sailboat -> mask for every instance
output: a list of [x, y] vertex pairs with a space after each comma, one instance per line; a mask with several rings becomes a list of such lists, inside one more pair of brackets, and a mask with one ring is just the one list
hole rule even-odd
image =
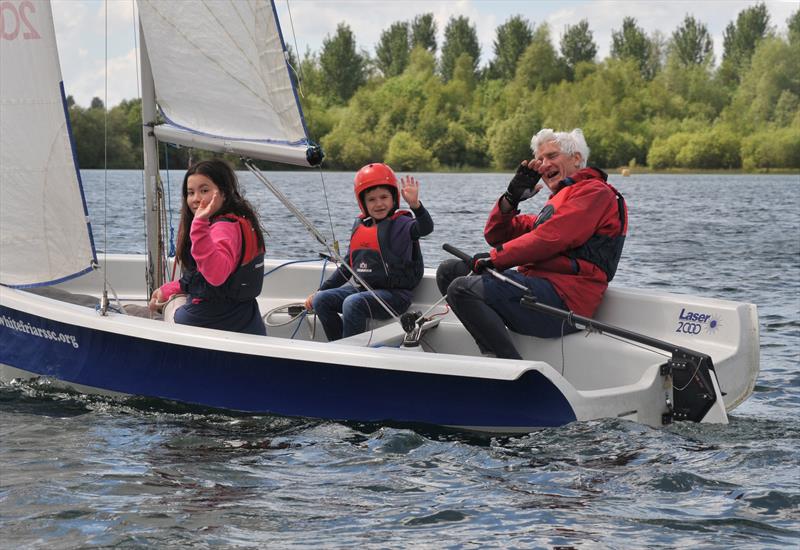
[[265, 259], [270, 278], [258, 300], [262, 311], [275, 311], [267, 337], [179, 325], [130, 315], [112, 305], [143, 305], [170, 270], [157, 217], [162, 190], [156, 155], [158, 141], [303, 166], [319, 164], [320, 152], [308, 136], [273, 2], [166, 2], [138, 0], [148, 254], [106, 254], [98, 261], [71, 134], [49, 2], [4, 1], [4, 28], [0, 64], [0, 230], [0, 382], [41, 377], [81, 392], [118, 396], [142, 396], [231, 411], [349, 421], [431, 425], [488, 432], [515, 433], [577, 421], [617, 418], [658, 426], [677, 420], [727, 423], [728, 413], [751, 395], [759, 369], [758, 317], [755, 305], [700, 297], [611, 287], [593, 320], [555, 311], [585, 330], [562, 338], [543, 339], [513, 334], [524, 361], [482, 357], [472, 338], [452, 313], [437, 317], [428, 314], [441, 299], [430, 268], [416, 291], [411, 311], [420, 312], [373, 325], [366, 333], [329, 343], [307, 318], [282, 305], [300, 303], [332, 265], [325, 261], [291, 264], [282, 258]]

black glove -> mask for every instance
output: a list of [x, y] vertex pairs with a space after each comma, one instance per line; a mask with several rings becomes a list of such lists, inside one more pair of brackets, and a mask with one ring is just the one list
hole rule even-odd
[[510, 204], [516, 209], [519, 202], [526, 200], [534, 196], [538, 192], [535, 188], [541, 177], [538, 172], [529, 168], [524, 164], [520, 164], [517, 169], [515, 174], [508, 186], [507, 190], [503, 195]]
[[483, 272], [487, 268], [493, 268], [494, 266], [490, 257], [490, 253], [478, 253], [473, 256], [470, 262], [470, 268], [474, 273], [479, 274]]

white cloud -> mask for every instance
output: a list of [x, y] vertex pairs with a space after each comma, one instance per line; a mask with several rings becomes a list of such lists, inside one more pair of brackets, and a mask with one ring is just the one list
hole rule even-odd
[[137, 97], [136, 80], [136, 60], [134, 46], [134, 33], [138, 31], [133, 22], [133, 0], [111, 0], [106, 3], [99, 0], [52, 0], [52, 7], [65, 90], [79, 105], [88, 106], [94, 97], [99, 97], [112, 107], [122, 100]]

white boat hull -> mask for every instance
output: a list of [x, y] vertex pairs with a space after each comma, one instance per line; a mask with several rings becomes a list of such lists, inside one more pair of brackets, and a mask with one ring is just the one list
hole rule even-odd
[[[669, 354], [600, 335], [580, 333], [556, 339], [540, 339], [514, 334], [515, 342], [527, 361], [482, 358], [468, 333], [451, 313], [423, 335], [419, 348], [401, 347], [404, 334], [398, 322], [387, 323], [363, 334], [334, 343], [324, 342], [323, 330], [308, 317], [293, 321], [283, 312], [269, 318], [289, 324], [268, 328], [270, 336], [264, 337], [178, 325], [112, 312], [103, 317], [95, 309], [20, 290], [0, 286], [0, 380], [45, 376], [84, 391], [153, 397], [230, 410], [342, 420], [429, 424], [495, 432], [526, 432], [539, 427], [561, 425], [572, 421], [614, 417], [660, 426], [674, 401], [672, 378], [660, 372]], [[726, 422], [726, 414], [751, 394], [758, 372], [758, 327], [755, 305], [686, 296], [611, 288], [595, 319], [710, 355], [723, 394], [704, 415], [703, 421]], [[320, 282], [322, 262], [285, 264], [282, 260], [268, 260], [263, 294], [259, 301], [263, 314], [279, 306], [300, 302]], [[145, 264], [142, 256], [110, 255], [102, 262], [110, 285], [122, 303], [147, 303], [141, 276]], [[60, 285], [60, 290], [97, 297], [102, 286], [102, 270]], [[440, 297], [430, 270], [415, 294], [413, 309], [424, 311]]]

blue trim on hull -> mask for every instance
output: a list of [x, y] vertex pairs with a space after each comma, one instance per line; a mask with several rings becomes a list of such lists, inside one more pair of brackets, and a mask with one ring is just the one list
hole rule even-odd
[[61, 323], [2, 307], [0, 311], [0, 362], [32, 373], [68, 382], [135, 395], [161, 398], [210, 407], [247, 412], [371, 422], [390, 421], [457, 426], [523, 428], [558, 426], [576, 420], [575, 415], [567, 400], [549, 380], [537, 371], [528, 371], [516, 381], [506, 381], [346, 366], [275, 357], [266, 357], [196, 348], [144, 339]]

